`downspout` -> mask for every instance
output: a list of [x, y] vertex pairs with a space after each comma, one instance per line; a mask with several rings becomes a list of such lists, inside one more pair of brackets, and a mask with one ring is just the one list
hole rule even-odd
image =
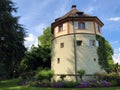
[[73, 36], [74, 40], [74, 54], [75, 66], [75, 77], [76, 81], [78, 81], [77, 74], [77, 58], [76, 45], [76, 33], [74, 27], [74, 21], [72, 19], [73, 28], [73, 32], [74, 38]]

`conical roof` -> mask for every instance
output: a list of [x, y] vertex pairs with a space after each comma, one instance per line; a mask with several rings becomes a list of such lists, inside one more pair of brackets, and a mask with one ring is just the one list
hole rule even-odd
[[54, 21], [58, 21], [65, 18], [70, 17], [91, 17], [89, 15], [84, 13], [85, 12], [79, 11], [80, 10], [76, 9], [76, 5], [73, 5], [71, 10], [63, 16], [59, 18], [58, 18]]

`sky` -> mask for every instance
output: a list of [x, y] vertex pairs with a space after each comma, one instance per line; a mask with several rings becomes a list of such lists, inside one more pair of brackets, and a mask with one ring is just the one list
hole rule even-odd
[[28, 49], [29, 48], [34, 44], [36, 47], [38, 43], [37, 37], [38, 39], [38, 36], [42, 35], [43, 31], [46, 27], [50, 26], [52, 22], [54, 22], [55, 19], [62, 16], [71, 10], [71, 6], [74, 5], [76, 5], [78, 10], [82, 11], [92, 16], [97, 16], [104, 24], [104, 25], [102, 29], [102, 34], [105, 39], [109, 41], [114, 51], [114, 53], [113, 58], [115, 63], [119, 62], [120, 64], [120, 0], [11, 0], [15, 3], [16, 3], [17, 10], [18, 12], [13, 15], [18, 16], [20, 16], [19, 23], [25, 25], [23, 26], [27, 29], [26, 30], [28, 37], [25, 38], [25, 45]]

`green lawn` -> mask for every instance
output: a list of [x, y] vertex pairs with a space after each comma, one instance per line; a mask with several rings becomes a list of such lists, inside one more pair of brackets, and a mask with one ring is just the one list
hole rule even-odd
[[120, 90], [120, 87], [116, 87], [104, 88], [90, 88], [82, 89], [68, 88], [64, 89], [66, 88], [59, 88], [61, 89], [55, 88], [43, 88], [29, 87], [25, 87], [19, 86], [16, 84], [18, 81], [18, 79], [14, 79], [16, 80], [12, 80], [0, 81], [0, 90]]

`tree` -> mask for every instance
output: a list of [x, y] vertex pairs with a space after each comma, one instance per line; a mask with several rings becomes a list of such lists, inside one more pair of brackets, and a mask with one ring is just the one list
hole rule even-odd
[[45, 48], [50, 48], [50, 50], [52, 46], [52, 42], [53, 36], [51, 32], [51, 28], [50, 27], [46, 27], [48, 28], [44, 29], [43, 35], [39, 36], [38, 39], [40, 45]]
[[11, 1], [13, 0], [0, 0], [0, 64], [2, 64], [1, 68], [4, 68], [4, 70], [6, 73], [4, 75], [5, 78], [11, 78], [16, 74], [18, 73], [18, 67], [26, 49], [24, 46], [25, 28], [24, 30], [23, 25], [19, 24], [18, 21], [19, 17], [16, 17], [12, 15], [12, 13], [17, 11], [17, 8], [15, 8], [15, 4]]
[[50, 27], [46, 27], [48, 28], [44, 29], [43, 35], [39, 36], [38, 38], [40, 45], [37, 47], [32, 46], [30, 50], [31, 51], [28, 51], [22, 61], [21, 60], [20, 68], [22, 72], [26, 72], [38, 70], [36, 69], [40, 67], [44, 69], [45, 68], [51, 68], [51, 50], [52, 44], [51, 44], [53, 37], [53, 35], [51, 33], [51, 29]]
[[51, 57], [50, 56], [50, 50], [42, 47], [41, 46], [35, 47], [32, 46], [31, 50], [27, 52], [25, 56], [21, 62], [20, 67], [21, 71], [24, 72], [34, 71], [37, 70], [38, 67], [45, 68], [50, 68], [51, 66], [51, 62], [50, 64], [51, 60], [50, 62]]

